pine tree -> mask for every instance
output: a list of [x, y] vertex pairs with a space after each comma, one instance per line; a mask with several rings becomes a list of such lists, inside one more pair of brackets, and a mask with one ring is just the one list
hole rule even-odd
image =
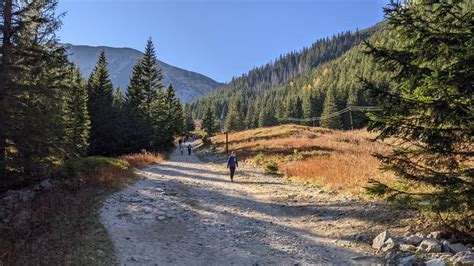
[[381, 88], [375, 81], [366, 81], [366, 87], [382, 108], [382, 112], [370, 115], [371, 122], [369, 129], [379, 133], [379, 139], [390, 139], [395, 148], [391, 153], [378, 155], [385, 169], [395, 172], [399, 178], [420, 183], [428, 187], [423, 194], [415, 194], [378, 183], [370, 190], [374, 192], [391, 193], [390, 199], [400, 199], [426, 200], [430, 203], [424, 207], [414, 203], [417, 208], [426, 208], [438, 214], [436, 219], [454, 230], [472, 234], [472, 210], [474, 206], [474, 170], [473, 166], [474, 128], [473, 90], [472, 85], [474, 69], [474, 60], [472, 30], [473, 9], [464, 7], [470, 2], [444, 1], [429, 4], [421, 2], [408, 4], [392, 3], [385, 10], [388, 19], [389, 29], [395, 42], [393, 46], [367, 43], [368, 52], [376, 61], [382, 69], [392, 74], [394, 81]]
[[275, 117], [273, 112], [269, 107], [265, 106], [266, 107], [262, 107], [260, 112], [258, 126], [261, 127], [268, 127], [277, 125], [278, 123], [277, 119]]
[[89, 144], [90, 123], [90, 119], [87, 106], [88, 102], [88, 96], [86, 82], [82, 77], [78, 68], [76, 67], [71, 67], [69, 81], [69, 86], [68, 90], [69, 94], [67, 98], [65, 121], [66, 125], [66, 155], [68, 158], [81, 157], [86, 155]]
[[166, 94], [166, 106], [168, 114], [167, 120], [170, 136], [172, 138], [170, 142], [172, 143], [174, 137], [183, 133], [183, 129], [182, 126], [184, 122], [183, 113], [183, 108], [179, 100], [176, 95], [172, 84], [170, 83], [168, 86]]
[[185, 104], [183, 108], [184, 125], [183, 129], [183, 133], [189, 132], [195, 130], [195, 126], [194, 121], [190, 108], [188, 104]]
[[[54, 33], [61, 23], [55, 14], [56, 1], [33, 1], [20, 4], [10, 0], [5, 0], [0, 6], [2, 13], [0, 24], [0, 34], [2, 39], [0, 57], [0, 177], [6, 177], [6, 166], [14, 173], [7, 173], [10, 177], [16, 175], [42, 177], [48, 174], [56, 164], [61, 162], [64, 158], [64, 145], [65, 124], [64, 109], [66, 94], [65, 88], [68, 64], [65, 49], [58, 43]], [[15, 152], [8, 152], [14, 147]]]
[[146, 114], [151, 114], [153, 105], [155, 109], [158, 101], [163, 100], [163, 77], [161, 69], [157, 65], [157, 60], [153, 43], [150, 37], [147, 42], [145, 50], [144, 55], [141, 61], [141, 82], [143, 82], [144, 90], [144, 104], [143, 108]]
[[89, 97], [88, 102], [88, 109], [91, 122], [90, 142], [89, 149], [89, 154], [96, 155], [112, 155], [116, 153], [116, 146], [117, 136], [115, 133], [117, 118], [113, 106], [113, 86], [109, 77], [105, 53], [103, 50], [99, 56], [97, 64], [92, 72], [88, 81], [88, 93]]
[[225, 130], [229, 132], [236, 131], [244, 130], [245, 128], [244, 122], [242, 118], [241, 108], [241, 104], [240, 99], [236, 97], [231, 103], [226, 117], [225, 124]]
[[216, 121], [217, 119], [214, 113], [214, 109], [212, 105], [210, 104], [208, 104], [205, 111], [202, 121], [202, 129], [209, 135], [207, 136], [212, 136], [217, 132], [217, 128]]
[[336, 99], [334, 94], [334, 90], [330, 88], [327, 92], [326, 94], [321, 121], [321, 126], [324, 127], [332, 129], [338, 129], [342, 128], [342, 124], [341, 120], [340, 115], [331, 115], [334, 113], [338, 111], [337, 106]]

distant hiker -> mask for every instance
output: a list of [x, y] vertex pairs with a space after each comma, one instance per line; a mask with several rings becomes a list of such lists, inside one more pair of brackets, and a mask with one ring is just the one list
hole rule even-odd
[[188, 144], [187, 148], [188, 150], [188, 155], [191, 155], [191, 152], [192, 148], [191, 144]]
[[180, 150], [182, 147], [182, 140], [180, 137], [178, 141], [179, 145]]
[[235, 173], [235, 171], [238, 166], [238, 161], [236, 157], [236, 155], [234, 151], [232, 151], [232, 152], [229, 158], [228, 157], [227, 167], [230, 171], [230, 176], [231, 182], [233, 182], [233, 178]]
[[181, 147], [180, 148], [180, 152], [182, 156], [184, 152], [184, 149]]

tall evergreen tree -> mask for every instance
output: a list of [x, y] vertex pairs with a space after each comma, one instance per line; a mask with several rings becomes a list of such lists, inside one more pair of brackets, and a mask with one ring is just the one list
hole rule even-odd
[[96, 155], [112, 155], [116, 153], [117, 136], [115, 131], [117, 123], [117, 118], [113, 106], [113, 86], [109, 77], [105, 53], [103, 50], [99, 56], [97, 64], [92, 72], [88, 81], [88, 93], [89, 97], [88, 102], [88, 109], [91, 121], [90, 143], [89, 148], [89, 154]]
[[[55, 14], [56, 1], [28, 1], [20, 4], [10, 0], [1, 1], [1, 10], [0, 33], [2, 41], [0, 49], [0, 177], [6, 177], [5, 167], [24, 176], [45, 176], [54, 166], [64, 158], [64, 100], [66, 96], [66, 80], [68, 64], [65, 50], [58, 42], [54, 33], [61, 23]], [[14, 176], [15, 172], [7, 175]]]
[[214, 113], [214, 109], [212, 105], [208, 104], [205, 111], [202, 121], [202, 129], [210, 136], [212, 136], [217, 132], [218, 128], [216, 121], [217, 119]]
[[265, 127], [274, 126], [278, 124], [278, 122], [276, 118], [275, 117], [273, 110], [272, 110], [267, 106], [265, 106], [260, 109], [259, 119], [258, 123], [259, 127]]
[[166, 93], [167, 122], [168, 126], [171, 139], [172, 138], [170, 142], [172, 143], [174, 137], [183, 133], [182, 130], [183, 130], [182, 126], [184, 122], [183, 113], [183, 108], [180, 101], [176, 95], [172, 84], [170, 83], [168, 86]]
[[183, 133], [189, 132], [195, 130], [195, 126], [193, 117], [190, 109], [188, 104], [185, 104], [183, 108], [184, 126]]
[[69, 79], [69, 87], [68, 89], [69, 93], [66, 102], [66, 117], [65, 115], [66, 122], [66, 149], [68, 158], [75, 157], [81, 157], [86, 155], [89, 144], [90, 123], [90, 119], [87, 106], [88, 102], [88, 96], [86, 82], [82, 77], [78, 68], [76, 67], [71, 67], [71, 71]]
[[342, 128], [342, 126], [341, 117], [338, 115], [334, 116], [330, 116], [334, 113], [338, 111], [334, 90], [330, 88], [327, 92], [326, 95], [324, 103], [323, 112], [321, 118], [321, 126], [324, 127], [332, 129], [338, 129]]
[[244, 130], [245, 128], [244, 121], [242, 117], [241, 109], [241, 100], [236, 97], [231, 103], [226, 118], [224, 127], [226, 131], [232, 132], [233, 131], [237, 131]]
[[373, 81], [365, 82], [372, 97], [376, 98], [384, 111], [371, 115], [370, 130], [379, 132], [379, 139], [393, 139], [394, 149], [390, 154], [378, 154], [385, 169], [395, 172], [400, 179], [418, 182], [432, 188], [421, 194], [415, 194], [378, 183], [374, 192], [392, 193], [391, 200], [401, 196], [419, 200], [427, 200], [430, 204], [423, 207], [418, 204], [413, 205], [420, 208], [428, 208], [438, 214], [437, 219], [454, 230], [473, 234], [472, 210], [474, 206], [474, 170], [473, 166], [474, 146], [474, 99], [473, 95], [474, 51], [472, 32], [473, 13], [472, 4], [467, 1], [442, 1], [435, 3], [420, 1], [408, 4], [392, 3], [385, 10], [392, 36], [395, 41], [394, 47], [378, 44], [368, 43], [368, 52], [384, 70], [392, 73], [393, 82], [383, 87], [379, 86]]

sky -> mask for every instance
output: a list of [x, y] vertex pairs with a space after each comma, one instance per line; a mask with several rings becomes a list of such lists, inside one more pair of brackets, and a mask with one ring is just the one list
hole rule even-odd
[[148, 38], [151, 37], [154, 43], [158, 59], [172, 65], [203, 74], [220, 82], [226, 82], [249, 71], [253, 68], [266, 64], [283, 54], [309, 46], [317, 40], [343, 31], [363, 29], [383, 20], [383, 7], [389, 1], [379, 0], [59, 0], [58, 13], [67, 12], [62, 20], [63, 25], [58, 34], [62, 42], [81, 45], [128, 47], [143, 51]]

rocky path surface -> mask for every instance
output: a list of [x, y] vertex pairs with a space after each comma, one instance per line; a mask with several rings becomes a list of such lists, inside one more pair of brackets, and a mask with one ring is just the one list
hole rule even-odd
[[168, 160], [140, 171], [141, 180], [106, 199], [101, 211], [102, 220], [109, 232], [115, 246], [119, 265], [258, 265], [279, 264], [287, 265], [310, 264], [370, 264], [380, 262], [380, 258], [374, 255], [369, 247], [373, 235], [384, 226], [375, 218], [381, 215], [379, 206], [325, 192], [318, 189], [288, 182], [282, 178], [263, 174], [256, 169], [244, 166], [237, 170], [236, 182], [230, 183], [224, 165], [201, 161], [195, 154], [190, 156], [173, 153]]

